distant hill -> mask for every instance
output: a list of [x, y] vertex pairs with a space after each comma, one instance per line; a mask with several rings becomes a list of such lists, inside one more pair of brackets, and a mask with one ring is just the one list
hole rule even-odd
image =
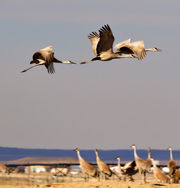
[[60, 163], [73, 164], [78, 164], [79, 162], [79, 160], [75, 158], [64, 158], [48, 157], [24, 157], [26, 158], [22, 158], [15, 160], [5, 162], [4, 164], [9, 164], [13, 165], [13, 164], [17, 165], [32, 164], [56, 164]]
[[[58, 158], [73, 158], [77, 159], [77, 154], [73, 150], [55, 149], [32, 149], [18, 148], [4, 147], [0, 147], [0, 161], [11, 161], [27, 157], [38, 157], [42, 158], [44, 157], [53, 158], [51, 157]], [[105, 161], [115, 161], [115, 157], [120, 156], [122, 161], [129, 161], [134, 159], [133, 154], [133, 150], [129, 149], [125, 150], [124, 149], [121, 149], [117, 150], [99, 150], [99, 154], [101, 158]], [[167, 150], [159, 150], [155, 149], [157, 150], [152, 150], [152, 156], [157, 160], [165, 161], [169, 160], [169, 151]], [[92, 162], [96, 160], [94, 150], [80, 150], [82, 157], [83, 157], [88, 161], [92, 161]], [[140, 156], [145, 159], [147, 158], [147, 151], [145, 150], [139, 150], [137, 151], [139, 155]], [[180, 150], [176, 150], [172, 152], [175, 160], [180, 160]]]

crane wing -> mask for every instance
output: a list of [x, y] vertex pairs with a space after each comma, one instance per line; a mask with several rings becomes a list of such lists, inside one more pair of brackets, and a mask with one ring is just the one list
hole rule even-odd
[[131, 50], [134, 54], [136, 54], [139, 60], [143, 59], [146, 55], [146, 53], [144, 45], [144, 41], [142, 40], [138, 41], [135, 41], [135, 42], [124, 45], [120, 50], [121, 53], [121, 49], [123, 54], [123, 50], [127, 50], [127, 49]]
[[52, 46], [48, 46], [44, 48], [39, 50], [41, 52], [48, 53], [52, 53], [53, 51]]
[[111, 51], [112, 53], [112, 46], [114, 41], [114, 37], [112, 32], [109, 26], [110, 25], [104, 25], [99, 31], [100, 35], [100, 39], [97, 45], [97, 55], [98, 55], [102, 52]]
[[131, 161], [129, 162], [128, 162], [124, 165], [123, 170], [127, 170], [129, 168], [135, 167], [136, 166], [135, 161]]
[[93, 53], [94, 53], [96, 57], [97, 55], [97, 50], [96, 50], [98, 42], [99, 42], [100, 38], [100, 37], [96, 32], [92, 32], [92, 33], [88, 35], [89, 40], [90, 39], [92, 46]]
[[129, 39], [121, 42], [117, 44], [116, 44], [114, 48], [116, 52], [119, 52], [119, 49], [123, 47], [125, 45], [130, 43], [131, 42], [131, 38], [129, 38]]
[[42, 49], [38, 51], [42, 56], [44, 59], [45, 60], [48, 62], [52, 62], [54, 58], [54, 53], [52, 49], [52, 46], [48, 46], [48, 47]]

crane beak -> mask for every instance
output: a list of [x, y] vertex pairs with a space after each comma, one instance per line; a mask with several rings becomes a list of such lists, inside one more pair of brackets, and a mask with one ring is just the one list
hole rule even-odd
[[132, 56], [132, 58], [137, 58], [135, 55], [131, 54]]
[[156, 51], [157, 51], [161, 52], [162, 50], [155, 47]]

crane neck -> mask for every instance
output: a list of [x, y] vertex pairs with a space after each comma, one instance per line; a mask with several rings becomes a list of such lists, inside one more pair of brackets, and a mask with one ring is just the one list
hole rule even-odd
[[132, 148], [134, 149], [134, 158], [137, 158], [138, 156], [136, 151], [136, 147]]
[[170, 151], [170, 160], [173, 160], [172, 148]]
[[96, 156], [96, 160], [99, 161], [100, 159], [98, 153], [98, 151], [95, 151]]
[[145, 49], [145, 51], [154, 51], [154, 49], [152, 48], [149, 48]]
[[77, 151], [77, 155], [80, 162], [82, 159], [83, 159], [80, 154], [80, 151]]
[[120, 159], [116, 159], [118, 160], [118, 168], [121, 168], [120, 161]]
[[120, 160], [118, 157], [117, 161], [118, 160], [117, 166], [120, 173], [121, 173], [121, 169]]
[[149, 148], [148, 150], [148, 159], [152, 158], [151, 157], [151, 152]]

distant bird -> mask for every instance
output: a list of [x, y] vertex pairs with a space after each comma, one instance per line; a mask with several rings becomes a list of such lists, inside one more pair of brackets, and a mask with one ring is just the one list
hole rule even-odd
[[104, 61], [108, 61], [113, 59], [122, 58], [133, 58], [135, 57], [131, 54], [125, 55], [120, 55], [120, 53], [118, 52], [113, 53], [113, 46], [114, 38], [113, 34], [109, 25], [108, 24], [103, 26], [102, 27], [99, 31], [99, 35], [97, 32], [92, 32], [88, 37], [90, 40], [92, 45], [92, 49], [95, 56], [94, 58], [89, 61], [85, 62], [81, 62], [81, 64], [84, 64], [89, 63], [96, 60]]
[[138, 171], [137, 167], [136, 169], [136, 165], [135, 161], [131, 161], [126, 163], [123, 167], [121, 167], [120, 162], [120, 157], [116, 157], [116, 158], [118, 161], [118, 167], [119, 175], [121, 178], [122, 176], [125, 181], [127, 176], [130, 180], [130, 181], [134, 181], [133, 177], [132, 176], [136, 174]]
[[136, 151], [136, 147], [134, 144], [130, 147], [134, 149], [134, 157], [136, 164], [137, 167], [139, 171], [139, 173], [144, 175], [144, 181], [146, 184], [146, 174], [149, 170], [149, 161], [143, 159], [138, 156]]
[[56, 72], [55, 71], [53, 63], [57, 63], [70, 64], [77, 64], [71, 61], [61, 61], [57, 59], [54, 57], [54, 53], [52, 47], [53, 46], [48, 46], [48, 47], [41, 49], [33, 54], [33, 60], [29, 63], [32, 64], [36, 64], [32, 66], [27, 69], [26, 69], [20, 72], [25, 72], [34, 67], [42, 65], [46, 65], [45, 66], [47, 69], [48, 73], [52, 74]]
[[153, 172], [155, 177], [158, 181], [163, 182], [169, 183], [170, 182], [170, 178], [159, 168], [157, 167], [155, 162], [153, 158], [151, 158], [153, 166], [153, 170], [154, 168]]
[[161, 50], [155, 47], [153, 48], [149, 48], [145, 49], [144, 42], [143, 40], [136, 41], [131, 43], [131, 39], [129, 39], [127, 40], [119, 43], [113, 48], [115, 48], [115, 52], [121, 54], [119, 55], [124, 54], [135, 54], [139, 60], [143, 59], [146, 55], [146, 52], [150, 51], [154, 52], [161, 51]]
[[77, 155], [79, 160], [80, 166], [82, 170], [83, 173], [88, 176], [89, 179], [89, 176], [95, 177], [98, 176], [98, 172], [96, 168], [91, 165], [91, 164], [86, 161], [81, 157], [80, 152], [78, 148], [77, 148], [73, 150], [77, 152]]
[[112, 172], [108, 165], [100, 159], [98, 152], [97, 148], [96, 150], [95, 148], [96, 159], [98, 168], [102, 176], [104, 173], [104, 175], [106, 179], [108, 175], [108, 177], [112, 176]]
[[176, 169], [176, 162], [173, 160], [172, 147], [168, 147], [168, 149], [170, 152], [170, 159], [168, 163], [169, 173], [170, 177], [175, 173]]

